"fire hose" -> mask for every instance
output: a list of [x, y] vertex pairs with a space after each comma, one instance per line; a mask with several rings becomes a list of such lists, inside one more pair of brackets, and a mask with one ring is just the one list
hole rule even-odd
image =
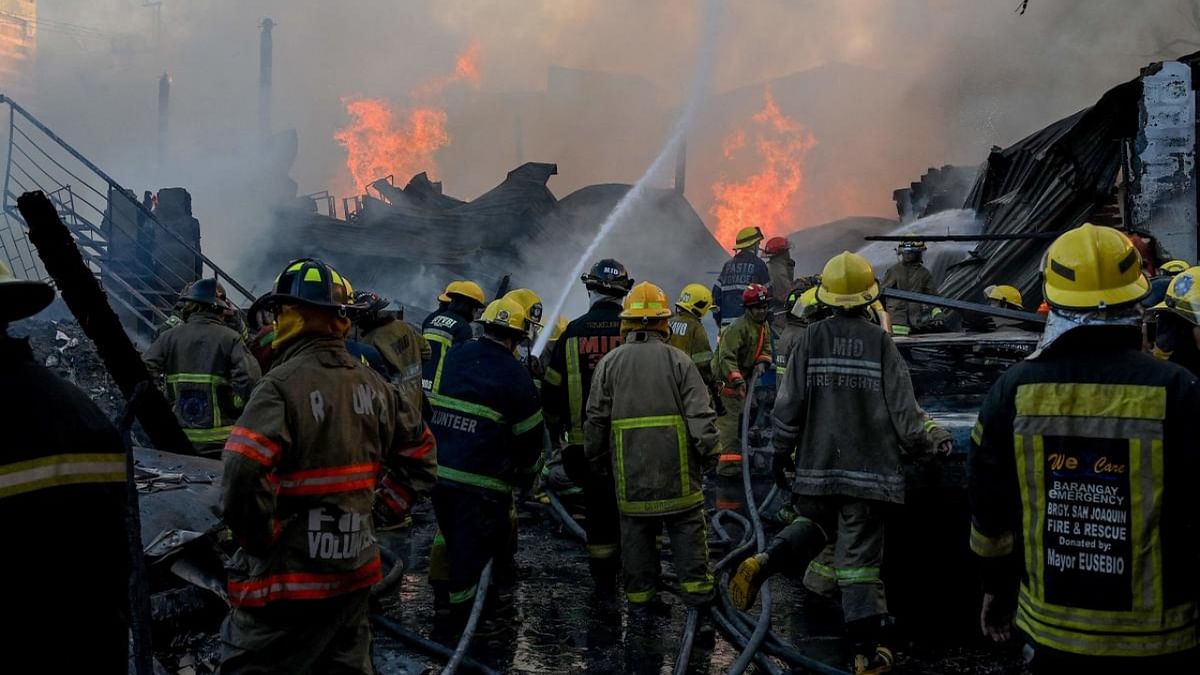
[[[452, 658], [454, 652], [446, 646], [425, 638], [405, 627], [395, 620], [377, 614], [370, 617], [377, 627], [401, 642], [430, 657], [448, 660]], [[483, 675], [498, 675], [497, 671], [465, 655], [460, 665]]]
[[489, 559], [480, 576], [472, 609], [465, 627], [456, 648], [453, 653], [450, 660], [442, 671], [442, 675], [453, 675], [465, 657], [478, 622], [482, 614], [491, 580], [494, 559]]

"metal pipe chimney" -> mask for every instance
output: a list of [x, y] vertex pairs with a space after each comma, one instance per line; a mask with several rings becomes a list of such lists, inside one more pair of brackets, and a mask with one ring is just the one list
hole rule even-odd
[[158, 105], [158, 121], [157, 152], [158, 164], [160, 169], [165, 166], [167, 147], [169, 115], [169, 101], [171, 82], [170, 77], [165, 71], [159, 80]]
[[677, 157], [674, 189], [678, 194], [683, 195], [685, 190], [687, 155], [687, 144], [686, 139], [681, 141]]
[[272, 61], [273, 44], [271, 31], [276, 24], [271, 18], [264, 18], [261, 24], [260, 43], [259, 110], [259, 127], [261, 136], [265, 139], [270, 134], [271, 120]]

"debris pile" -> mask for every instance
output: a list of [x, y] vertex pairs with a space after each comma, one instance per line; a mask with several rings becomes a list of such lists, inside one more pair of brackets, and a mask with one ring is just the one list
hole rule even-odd
[[57, 321], [30, 319], [15, 323], [10, 326], [10, 334], [21, 337], [28, 337], [36, 360], [58, 375], [66, 379], [80, 388], [112, 419], [119, 417], [124, 412], [124, 400], [119, 389], [109, 375], [94, 346], [77, 322], [70, 320]]

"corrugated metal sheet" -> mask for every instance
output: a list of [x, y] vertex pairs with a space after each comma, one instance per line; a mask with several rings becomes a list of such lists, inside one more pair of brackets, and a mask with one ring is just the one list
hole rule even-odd
[[[985, 234], [1000, 234], [1054, 232], [1074, 227], [1084, 222], [1095, 209], [1115, 199], [1116, 181], [1122, 161], [1122, 143], [1136, 132], [1141, 85], [1140, 78], [1118, 86], [1107, 92], [1097, 103], [1035, 133], [1007, 148], [991, 152], [966, 200], [965, 207], [977, 210], [983, 221]], [[979, 300], [986, 285], [1009, 284], [1019, 287], [1028, 305], [1040, 303], [1041, 291], [1039, 280], [1040, 261], [1050, 239], [984, 242], [974, 249], [970, 258], [951, 270], [940, 289], [942, 295], [968, 300]]]

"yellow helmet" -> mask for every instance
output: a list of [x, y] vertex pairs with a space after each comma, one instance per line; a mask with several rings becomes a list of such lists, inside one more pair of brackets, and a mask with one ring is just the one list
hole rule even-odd
[[550, 341], [553, 342], [557, 341], [565, 331], [569, 323], [566, 318], [559, 316], [551, 332]]
[[1154, 309], [1165, 309], [1181, 317], [1194, 325], [1200, 325], [1200, 266], [1190, 268], [1175, 275], [1167, 289], [1164, 301]]
[[1149, 291], [1149, 284], [1141, 270], [1141, 256], [1126, 236], [1114, 228], [1086, 223], [1061, 235], [1050, 246], [1047, 252], [1044, 273], [1044, 296], [1052, 307], [1071, 310], [1103, 309], [1133, 303], [1145, 297]]
[[991, 285], [984, 289], [985, 297], [990, 300], [1000, 300], [1019, 309], [1023, 309], [1023, 299], [1018, 289], [1009, 285]]
[[1162, 273], [1174, 276], [1186, 270], [1191, 266], [1185, 261], [1177, 259], [1173, 259], [1162, 264], [1157, 269]]
[[437, 298], [441, 302], [451, 302], [455, 296], [471, 300], [482, 306], [486, 304], [486, 298], [482, 289], [477, 283], [467, 280], [457, 280], [449, 283], [442, 294]]
[[634, 286], [624, 299], [623, 310], [619, 317], [623, 319], [641, 319], [645, 322], [654, 319], [666, 319], [672, 315], [668, 298], [661, 288], [649, 282], [641, 282]]
[[524, 335], [526, 331], [526, 316], [524, 308], [516, 301], [505, 296], [490, 303], [484, 310], [478, 322], [482, 324], [506, 328]]
[[740, 229], [737, 234], [734, 247], [735, 250], [742, 250], [756, 245], [763, 240], [764, 236], [760, 228], [756, 227], [746, 227]]
[[531, 335], [534, 331], [534, 327], [541, 327], [543, 308], [542, 302], [537, 293], [527, 288], [520, 288], [508, 292], [504, 297], [514, 300], [524, 308]]
[[820, 306], [817, 296], [817, 287], [813, 286], [796, 295], [795, 299], [790, 309], [792, 316], [803, 319], [807, 319], [818, 310]]
[[56, 294], [50, 285], [41, 281], [20, 279], [15, 277], [8, 266], [0, 261], [0, 324], [29, 317], [41, 311], [53, 301]]
[[693, 283], [684, 287], [676, 303], [677, 307], [689, 311], [698, 317], [702, 318], [711, 310], [713, 303], [713, 297], [710, 289], [701, 284]]
[[823, 304], [848, 309], [869, 304], [879, 297], [880, 290], [870, 263], [863, 256], [845, 251], [829, 259], [822, 271], [820, 284], [817, 288], [816, 297]]

